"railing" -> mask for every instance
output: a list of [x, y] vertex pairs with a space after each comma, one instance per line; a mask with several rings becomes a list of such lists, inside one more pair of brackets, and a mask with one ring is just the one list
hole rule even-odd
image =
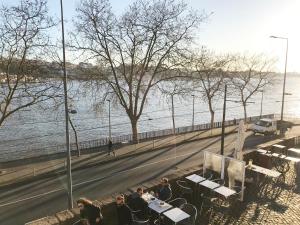
[[[5, 161], [11, 159], [11, 158], [16, 159], [25, 157], [27, 158], [58, 153], [62, 153], [66, 152], [66, 145], [57, 145], [55, 146], [43, 146], [42, 148], [38, 148], [20, 149], [14, 153], [13, 151], [6, 160], [4, 157], [0, 161], [4, 160]], [[138, 141], [144, 141], [162, 137], [173, 135], [173, 129], [165, 129], [161, 130], [144, 132], [138, 134]], [[80, 150], [84, 150], [102, 147], [108, 145], [108, 141], [109, 141], [108, 137], [94, 140], [84, 141], [78, 143]], [[212, 128], [210, 122], [205, 124], [201, 124], [192, 126], [179, 127], [175, 129], [175, 134], [182, 134], [191, 132], [195, 131], [199, 131], [208, 130]], [[127, 143], [131, 143], [133, 138], [131, 133], [126, 135], [116, 136], [112, 137], [113, 144], [117, 144], [126, 142]], [[225, 126], [237, 125], [242, 118], [237, 119], [225, 121]], [[247, 117], [247, 122], [250, 123], [259, 120], [260, 116]], [[222, 122], [214, 122], [212, 129], [213, 128], [222, 128]], [[70, 145], [71, 151], [77, 151], [76, 144], [75, 142]], [[261, 116], [264, 118], [274, 118], [274, 114], [270, 114]]]
[[[150, 139], [173, 135], [173, 129], [165, 129], [163, 130], [151, 131], [139, 133], [138, 136], [138, 140], [141, 141], [145, 141]], [[107, 145], [109, 140], [108, 137], [107, 138], [103, 138], [95, 140], [84, 141], [78, 143], [80, 149], [88, 149], [95, 148]], [[181, 134], [190, 132], [194, 131], [198, 131], [207, 130], [211, 129], [211, 124], [209, 123], [205, 123], [207, 124], [202, 124], [191, 126], [179, 127], [175, 129], [175, 134]], [[115, 144], [127, 142], [132, 142], [132, 134], [128, 134], [126, 135], [116, 136], [112, 137], [112, 143]], [[244, 120], [241, 117], [240, 119], [232, 120], [225, 121], [225, 126], [229, 126], [238, 124], [240, 120]], [[248, 124], [250, 122], [256, 121], [261, 117], [259, 116], [256, 116], [252, 117], [248, 117], [247, 120]], [[222, 126], [222, 122], [214, 122], [213, 127], [214, 128], [221, 128]], [[274, 114], [270, 114], [266, 115], [261, 116], [264, 118], [274, 118]], [[76, 144], [72, 142], [71, 147], [71, 151], [76, 150]], [[65, 149], [65, 145], [61, 145], [58, 149]]]

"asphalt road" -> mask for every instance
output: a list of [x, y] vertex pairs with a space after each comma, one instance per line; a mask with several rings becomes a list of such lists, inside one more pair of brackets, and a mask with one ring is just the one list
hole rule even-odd
[[[188, 143], [155, 151], [132, 157], [118, 160], [113, 162], [88, 168], [73, 172], [73, 190], [74, 200], [84, 196], [93, 199], [97, 199], [118, 192], [126, 191], [126, 189], [158, 177], [174, 172], [176, 166], [180, 169], [202, 164], [203, 150], [207, 150], [215, 152], [220, 152], [220, 137], [212, 138]], [[48, 215], [52, 215], [67, 208], [67, 186], [66, 175], [48, 178], [13, 187], [0, 188], [0, 225], [20, 225], [25, 223]], [[246, 140], [245, 147], [253, 147], [258, 144], [266, 141], [266, 138], [262, 136], [253, 136], [248, 133], [249, 137]], [[232, 134], [225, 137], [225, 154], [231, 153], [235, 143], [236, 134]]]

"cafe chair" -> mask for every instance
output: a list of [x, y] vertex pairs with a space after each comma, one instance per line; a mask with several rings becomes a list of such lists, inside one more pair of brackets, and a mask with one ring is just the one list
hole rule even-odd
[[185, 204], [184, 204], [180, 207], [182, 211], [183, 211], [190, 215], [191, 216], [187, 219], [183, 221], [178, 223], [178, 225], [180, 224], [181, 225], [196, 225], [197, 213], [197, 209], [194, 205], [187, 203]]
[[128, 205], [129, 208], [131, 212], [135, 217], [137, 214], [142, 212], [142, 210], [136, 210], [132, 208]]
[[187, 203], [187, 200], [183, 198], [176, 198], [172, 200], [168, 202], [168, 203], [174, 207], [178, 207], [179, 208], [183, 205]]
[[216, 179], [213, 179], [212, 181], [221, 185], [222, 186], [224, 186], [225, 182], [225, 180], [220, 178]]
[[209, 224], [211, 216], [214, 209], [218, 208], [218, 199], [214, 197], [211, 197], [214, 195], [205, 196], [205, 194], [201, 194], [201, 198], [202, 200], [199, 213], [202, 216], [204, 213], [205, 212], [209, 213], [208, 222]]
[[192, 188], [188, 186], [186, 182], [181, 180], [177, 180], [176, 182], [178, 187], [179, 187], [180, 197], [187, 196], [191, 197], [189, 198], [192, 199], [192, 196], [193, 192]]
[[230, 188], [236, 191], [236, 193], [231, 196], [230, 196], [228, 200], [231, 206], [235, 204], [240, 202], [240, 199], [242, 195], [244, 190], [245, 190], [245, 186], [243, 189], [241, 186], [234, 186]]
[[133, 225], [150, 225], [149, 219], [143, 220], [138, 219], [134, 214], [133, 217]]
[[199, 174], [208, 180], [212, 180], [214, 176], [214, 174], [210, 171], [207, 170], [205, 173], [201, 174]]

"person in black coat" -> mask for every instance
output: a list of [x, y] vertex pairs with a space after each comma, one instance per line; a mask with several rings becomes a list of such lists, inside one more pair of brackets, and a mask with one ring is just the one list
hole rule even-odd
[[139, 218], [137, 219], [146, 220], [148, 216], [148, 203], [142, 198], [143, 192], [143, 188], [139, 187], [136, 192], [135, 192], [130, 196], [130, 200], [129, 200], [128, 204], [131, 209], [135, 211], [140, 211], [134, 214]]
[[164, 201], [169, 200], [172, 196], [172, 192], [171, 187], [169, 183], [167, 178], [162, 178], [161, 181], [161, 186], [156, 194], [156, 195], [160, 200]]
[[88, 223], [88, 225], [98, 225], [102, 224], [102, 221], [103, 217], [101, 213], [101, 209], [93, 204], [92, 201], [89, 200], [85, 198], [79, 198], [81, 199], [77, 200], [77, 204], [80, 210], [80, 216], [82, 220], [83, 218], [82, 224], [86, 224], [87, 223], [83, 221], [87, 221]]
[[123, 195], [118, 195], [116, 199], [117, 206], [118, 224], [121, 225], [132, 225], [133, 223], [133, 219], [131, 211], [129, 207], [125, 204], [125, 200]]

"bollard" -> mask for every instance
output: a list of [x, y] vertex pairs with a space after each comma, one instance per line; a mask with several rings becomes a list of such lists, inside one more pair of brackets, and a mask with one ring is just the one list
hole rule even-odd
[[33, 168], [33, 176], [36, 176], [36, 170], [37, 169]]
[[153, 138], [153, 150], [155, 146], [155, 142]]

